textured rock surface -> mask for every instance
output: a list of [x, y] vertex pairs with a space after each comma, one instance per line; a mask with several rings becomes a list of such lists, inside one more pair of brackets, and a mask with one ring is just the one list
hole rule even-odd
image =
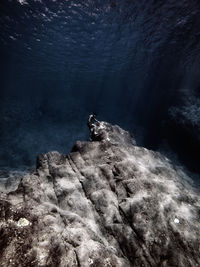
[[14, 170], [6, 168], [0, 170], [0, 191], [7, 192], [13, 191], [16, 190], [20, 181], [26, 173], [33, 171], [29, 168], [28, 168], [21, 170]]
[[160, 154], [135, 145], [135, 142], [128, 132], [104, 122], [100, 122], [94, 126], [99, 141], [85, 142], [77, 142], [69, 155], [65, 156], [55, 152], [40, 155], [37, 160], [37, 170], [23, 177], [17, 189], [11, 192], [0, 194], [0, 246], [1, 250], [0, 259], [1, 266], [65, 266], [69, 267], [108, 266], [116, 267], [143, 266], [200, 266], [200, 199], [189, 178], [179, 169], [173, 167], [169, 161]]

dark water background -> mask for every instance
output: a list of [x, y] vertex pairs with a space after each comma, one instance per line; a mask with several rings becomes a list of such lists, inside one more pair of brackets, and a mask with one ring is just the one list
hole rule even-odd
[[200, 2], [196, 0], [167, 1], [145, 0], [125, 0], [121, 1], [89, 0], [72, 1], [54, 0], [1, 0], [0, 5], [0, 167], [17, 167], [34, 165], [36, 154], [53, 150], [68, 153], [75, 141], [89, 139], [86, 124], [87, 116], [93, 111], [97, 112], [100, 119], [115, 123], [134, 133], [139, 144], [154, 149], [158, 149], [163, 146], [171, 147], [189, 168], [197, 172], [199, 159], [196, 155], [198, 146], [195, 139], [189, 137], [178, 127], [170, 123], [169, 111], [170, 107], [181, 105], [183, 97], [188, 98], [192, 96], [197, 103], [199, 99], [200, 77]]

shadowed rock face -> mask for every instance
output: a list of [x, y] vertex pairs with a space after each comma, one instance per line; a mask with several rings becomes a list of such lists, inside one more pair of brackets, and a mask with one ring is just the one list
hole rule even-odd
[[200, 212], [200, 201], [190, 179], [183, 171], [172, 166], [168, 159], [159, 154], [136, 145], [134, 140], [129, 133], [116, 126], [100, 121], [94, 128], [99, 141], [83, 142], [77, 142], [69, 155], [65, 156], [55, 152], [39, 155], [37, 159], [37, 168], [35, 172], [24, 176], [15, 191], [0, 194], [0, 245], [1, 251], [0, 258], [1, 266], [65, 266], [69, 267], [108, 266], [116, 267], [143, 266], [200, 266]]

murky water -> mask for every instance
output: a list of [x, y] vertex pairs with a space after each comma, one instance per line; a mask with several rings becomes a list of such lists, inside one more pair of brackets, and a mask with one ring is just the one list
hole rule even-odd
[[157, 1], [151, 0], [135, 1], [125, 0], [121, 1], [95, 0], [74, 1], [50, 0], [1, 0], [0, 7], [0, 71], [1, 75], [0, 124], [0, 165], [16, 167], [20, 165], [32, 165], [38, 153], [53, 150], [57, 150], [67, 154], [76, 139], [86, 139], [88, 134], [85, 122], [89, 113], [96, 110], [100, 118], [116, 123], [134, 132], [139, 143], [155, 148], [163, 141], [166, 129], [162, 125], [168, 118], [168, 111], [170, 107], [178, 103], [183, 95], [192, 95], [199, 90], [200, 81], [199, 70], [200, 13], [199, 1]]

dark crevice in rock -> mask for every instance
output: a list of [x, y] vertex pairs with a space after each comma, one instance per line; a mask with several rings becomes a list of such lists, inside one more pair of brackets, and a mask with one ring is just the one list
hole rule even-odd
[[78, 263], [77, 267], [81, 267], [80, 261], [77, 253], [75, 249], [74, 251], [76, 256], [77, 265]]

